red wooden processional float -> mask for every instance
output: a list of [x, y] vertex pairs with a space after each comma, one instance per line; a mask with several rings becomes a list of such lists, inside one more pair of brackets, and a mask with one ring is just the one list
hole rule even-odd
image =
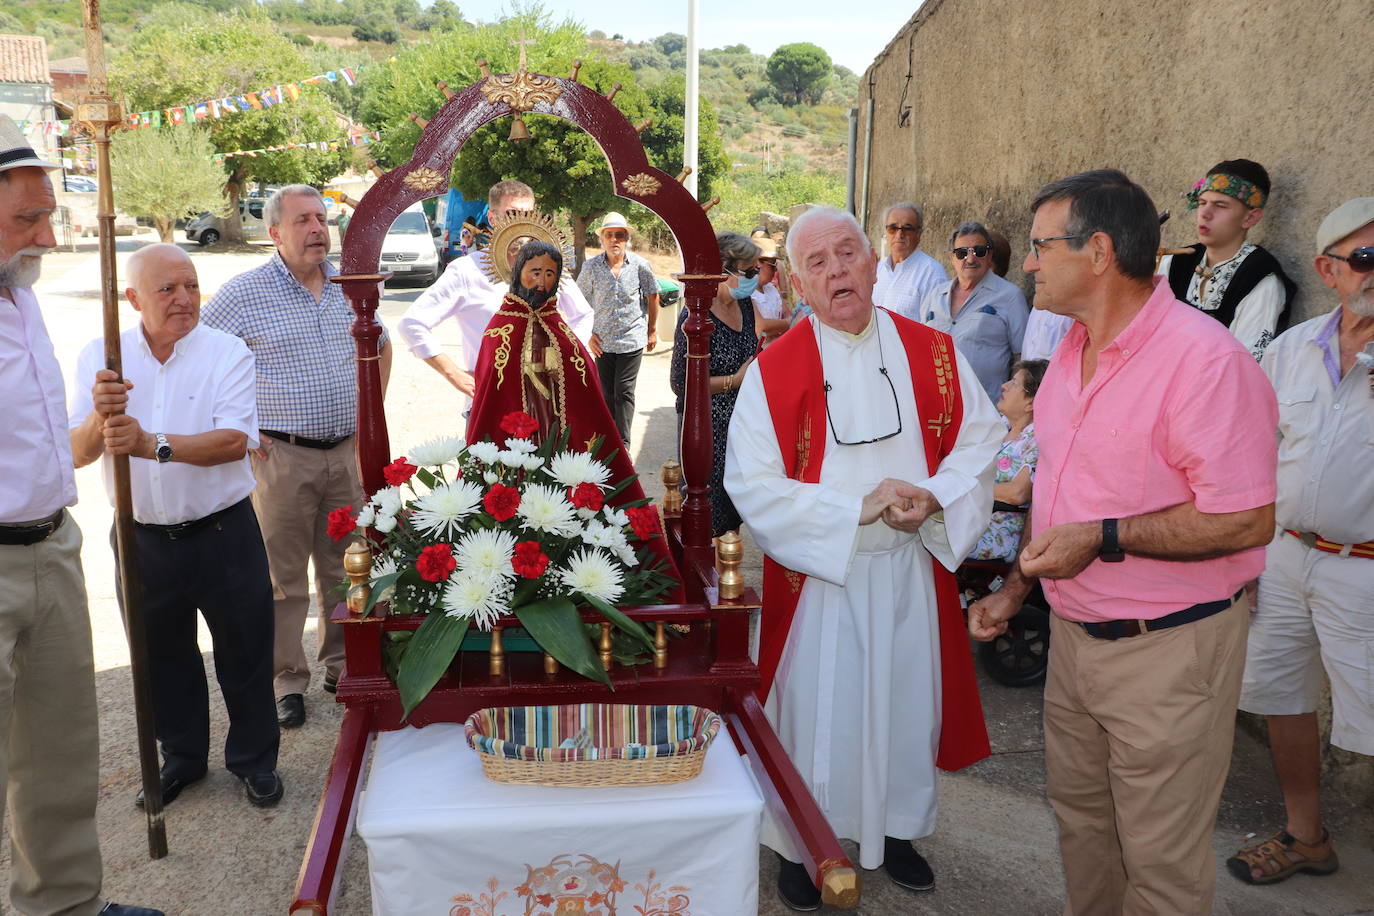
[[[709, 384], [709, 305], [723, 276], [713, 229], [703, 208], [677, 179], [649, 165], [636, 127], [612, 104], [615, 89], [607, 96], [577, 82], [577, 64], [568, 79], [526, 72], [523, 63], [516, 73], [494, 75], [479, 61], [484, 78], [458, 94], [439, 84], [448, 100], [429, 122], [415, 118], [423, 130], [409, 162], [381, 176], [359, 202], [343, 247], [340, 283], [355, 312], [358, 389], [358, 458], [363, 485], [370, 495], [385, 486], [382, 469], [392, 458], [383, 408], [378, 360], [381, 327], [375, 315], [386, 274], [377, 272], [382, 239], [394, 219], [410, 204], [446, 191], [452, 164], [462, 145], [482, 124], [514, 114], [513, 137], [528, 136], [522, 117], [528, 111], [563, 118], [588, 132], [606, 155], [617, 193], [652, 210], [671, 228], [683, 257], [688, 358], [681, 451], [686, 500], [677, 495], [678, 468], [665, 465], [664, 515], [669, 542], [684, 582], [685, 604], [622, 608], [628, 615], [657, 629], [654, 665], [618, 666], [603, 642], [602, 656], [615, 691], [547, 663], [538, 653], [503, 653], [498, 628], [520, 625], [513, 615], [498, 620], [489, 653], [463, 652], [404, 724], [399, 693], [382, 668], [383, 633], [419, 627], [420, 616], [362, 616], [343, 602], [334, 609], [333, 623], [345, 627], [346, 673], [337, 686], [337, 700], [347, 707], [290, 910], [328, 914], [336, 894], [365, 764], [376, 732], [440, 722], [462, 722], [476, 709], [493, 706], [597, 702], [694, 704], [719, 711], [755, 772], [769, 808], [789, 830], [827, 904], [849, 909], [859, 904], [859, 876], [777, 738], [755, 693], [761, 678], [748, 653], [750, 613], [761, 608], [755, 592], [738, 587], [738, 542], [722, 546], [718, 572], [707, 497], [712, 450]], [[689, 632], [667, 648], [663, 627], [674, 625]], [[371, 559], [363, 555], [357, 570], [364, 579]]]

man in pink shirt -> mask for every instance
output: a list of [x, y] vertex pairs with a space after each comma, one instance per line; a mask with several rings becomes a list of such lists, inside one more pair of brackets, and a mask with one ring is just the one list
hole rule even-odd
[[1022, 268], [1036, 280], [1036, 306], [1075, 319], [1040, 387], [1035, 406], [1040, 451], [1027, 541], [1003, 589], [969, 608], [969, 628], [977, 639], [1000, 634], [1037, 577], [1054, 611], [1044, 717], [1049, 798], [1057, 816], [1070, 914], [1210, 914], [1216, 871], [1210, 836], [1229, 764], [1248, 624], [1246, 586], [1260, 574], [1274, 522], [1277, 407], [1273, 389], [1249, 353], [1219, 324], [1174, 298], [1168, 284], [1152, 277], [1159, 236], [1156, 210], [1148, 195], [1120, 172], [1100, 169], [1047, 184], [1034, 200], [1031, 248]]

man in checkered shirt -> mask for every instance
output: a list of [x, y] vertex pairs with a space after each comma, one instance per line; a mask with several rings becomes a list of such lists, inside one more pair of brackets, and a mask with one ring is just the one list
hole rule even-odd
[[[305, 720], [304, 694], [310, 682], [310, 668], [301, 643], [310, 601], [308, 566], [313, 560], [319, 627], [318, 661], [325, 666], [324, 689], [332, 693], [344, 663], [343, 632], [327, 623], [332, 603], [328, 592], [344, 578], [342, 560], [346, 542], [335, 542], [327, 535], [327, 516], [334, 508], [359, 504], [362, 494], [355, 461], [356, 400], [355, 345], [349, 331], [354, 317], [338, 285], [328, 281], [337, 271], [326, 259], [330, 245], [325, 208], [319, 191], [303, 184], [280, 188], [264, 206], [264, 218], [277, 251], [269, 261], [228, 281], [203, 310], [203, 322], [243, 339], [256, 358], [258, 408], [262, 447], [253, 453], [252, 463], [257, 485], [252, 497], [267, 549], [275, 600], [274, 672], [279, 724], [298, 728]], [[379, 358], [383, 387], [389, 375], [391, 350], [384, 330]]]

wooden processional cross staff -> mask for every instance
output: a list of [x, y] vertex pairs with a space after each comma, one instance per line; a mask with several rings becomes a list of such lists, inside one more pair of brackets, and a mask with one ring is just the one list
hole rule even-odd
[[[115, 533], [121, 597], [130, 652], [137, 734], [150, 858], [164, 858], [168, 851], [165, 828], [145, 623], [141, 605], [141, 587], [136, 561], [129, 456], [111, 455], [115, 485]], [[105, 366], [122, 376], [114, 227], [114, 211], [109, 152], [110, 135], [122, 122], [121, 106], [108, 94], [100, 13], [100, 0], [82, 0], [89, 82], [77, 107], [76, 118], [92, 135], [97, 152], [98, 222], [104, 332]]]

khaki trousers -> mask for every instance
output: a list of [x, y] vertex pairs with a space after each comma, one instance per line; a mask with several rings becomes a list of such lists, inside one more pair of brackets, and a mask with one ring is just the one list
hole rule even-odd
[[0, 784], [5, 790], [0, 812], [8, 805], [12, 847], [10, 900], [14, 910], [27, 916], [87, 916], [101, 909], [102, 867], [95, 819], [99, 776], [99, 741], [91, 632], [80, 555], [82, 536], [76, 522], [68, 515], [59, 529], [45, 541], [31, 546], [0, 546]]
[[310, 667], [301, 642], [310, 602], [309, 564], [313, 562], [315, 592], [318, 605], [318, 661], [335, 676], [342, 671], [344, 655], [342, 628], [329, 624], [329, 616], [342, 595], [337, 590], [344, 579], [343, 556], [351, 538], [334, 541], [327, 534], [327, 516], [335, 508], [352, 505], [357, 510], [362, 498], [352, 437], [329, 450], [312, 449], [265, 437], [261, 438], [269, 456], [263, 460], [253, 453], [252, 464], [257, 483], [252, 498], [269, 560], [275, 609], [274, 672], [276, 697], [305, 693], [310, 681]]
[[1091, 637], [1078, 625], [1053, 616], [1049, 669], [1043, 700], [1049, 799], [1057, 817], [1067, 889], [1066, 916], [1205, 916], [1210, 915], [1217, 868], [1211, 842], [1220, 796], [1229, 767], [1248, 625], [1248, 600], [1244, 596], [1225, 611], [1196, 622], [1131, 638], [1104, 640]]

